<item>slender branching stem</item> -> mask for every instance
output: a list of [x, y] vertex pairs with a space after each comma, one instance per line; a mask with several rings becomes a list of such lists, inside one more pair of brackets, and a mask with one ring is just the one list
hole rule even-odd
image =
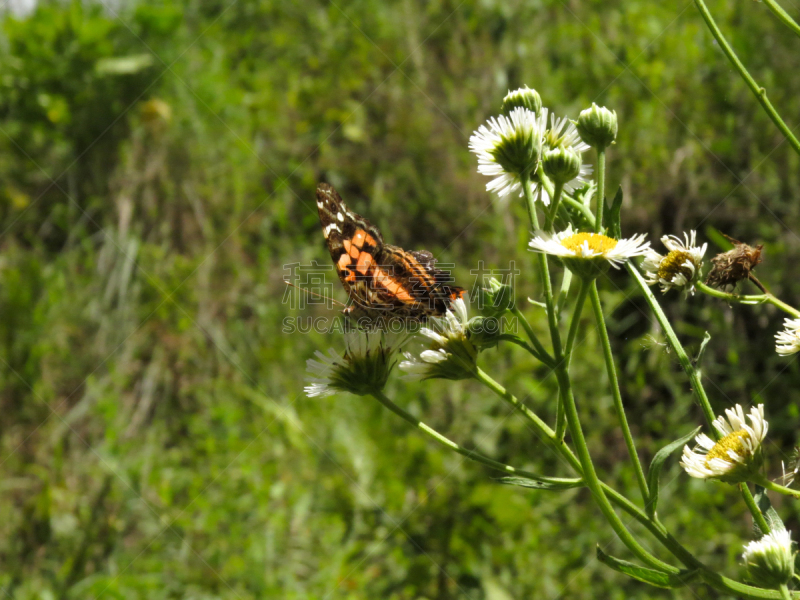
[[559, 182], [556, 182], [547, 217], [545, 225], [545, 230], [551, 232], [555, 218], [562, 199], [563, 191], [563, 183]]
[[640, 461], [627, 419], [621, 396], [617, 374], [613, 355], [596, 282], [590, 283], [591, 291], [591, 302], [600, 338], [615, 409], [629, 455], [633, 464], [642, 499], [645, 504], [649, 501], [649, 492], [645, 474]]
[[783, 486], [772, 481], [762, 475], [762, 476], [753, 482], [771, 491], [785, 495], [792, 496], [796, 498], [800, 498], [800, 491]]
[[763, 0], [764, 2], [777, 18], [797, 35], [800, 36], [800, 27], [784, 9], [774, 0]]
[[758, 295], [741, 295], [728, 293], [711, 287], [701, 282], [697, 282], [696, 288], [703, 293], [713, 297], [736, 303], [748, 305], [770, 304], [778, 308], [788, 314], [796, 318], [800, 318], [800, 311], [786, 303], [769, 293]]
[[519, 476], [538, 481], [553, 483], [576, 483], [575, 479], [556, 478], [540, 476], [521, 469], [516, 468], [494, 460], [479, 453], [465, 448], [438, 432], [400, 407], [391, 400], [381, 391], [375, 390], [372, 394], [382, 405], [445, 447], [472, 460], [497, 470], [510, 474]]
[[596, 204], [597, 208], [596, 217], [595, 228], [598, 233], [602, 232], [603, 226], [603, 217], [605, 210], [605, 177], [606, 159], [605, 148], [597, 147], [597, 199]]
[[795, 151], [800, 155], [800, 143], [780, 116], [767, 97], [767, 91], [755, 81], [726, 40], [716, 23], [703, 0], [693, 0], [712, 34], [721, 48], [747, 85], [754, 94], [768, 116], [783, 134]]
[[516, 305], [510, 309], [513, 315], [518, 319], [538, 354], [537, 359], [551, 367], [554, 363], [554, 359], [546, 350], [542, 344], [524, 315]]
[[[715, 415], [701, 380], [701, 374], [687, 354], [658, 302], [647, 283], [633, 264], [629, 261], [625, 266], [634, 279], [664, 332], [668, 342], [678, 359], [684, 371], [689, 378], [693, 392], [702, 410], [710, 431], [710, 435], [715, 439], [719, 439], [719, 433], [713, 425]], [[749, 489], [746, 485], [740, 485], [740, 490], [743, 498], [755, 521], [763, 531], [768, 532], [769, 528], [764, 517], [758, 508]]]
[[[582, 279], [579, 293], [573, 313], [567, 337], [565, 349], [564, 358], [568, 369], [570, 364], [575, 341], [579, 327], [581, 315], [590, 286]], [[563, 440], [566, 429], [566, 420], [561, 401], [559, 403], [557, 412], [556, 427], [556, 435], [558, 440]]]
[[[653, 536], [658, 541], [687, 567], [691, 569], [698, 569], [701, 578], [709, 585], [718, 590], [750, 598], [758, 598], [781, 599], [780, 595], [775, 590], [767, 590], [743, 584], [718, 574], [705, 565], [677, 541], [656, 518], [651, 518], [628, 499], [605, 483], [600, 480], [600, 486], [614, 504], [645, 527]], [[570, 464], [579, 476], [584, 477], [580, 461], [566, 444], [558, 443], [554, 431], [531, 411], [523, 413], [535, 427], [537, 434], [563, 458]], [[479, 369], [477, 379], [504, 400], [516, 407], [521, 403], [500, 384]], [[796, 594], [794, 598], [800, 598], [800, 594]]]

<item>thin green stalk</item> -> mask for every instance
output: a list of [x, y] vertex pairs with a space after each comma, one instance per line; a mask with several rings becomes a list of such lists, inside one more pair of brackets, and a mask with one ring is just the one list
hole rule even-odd
[[563, 364], [557, 370], [557, 374], [567, 423], [583, 473], [583, 478], [596, 503], [619, 538], [637, 558], [650, 567], [665, 572], [675, 572], [676, 568], [658, 559], [645, 550], [626, 528], [610, 504], [595, 470], [582, 429], [568, 375]]
[[790, 593], [786, 584], [782, 584], [779, 588], [780, 594], [781, 594], [781, 598], [785, 600], [791, 600], [792, 597]]
[[554, 359], [546, 350], [538, 338], [524, 315], [517, 306], [513, 306], [510, 310], [514, 316], [518, 319], [535, 349], [542, 356], [538, 359], [549, 366], [554, 365]]
[[769, 100], [765, 89], [757, 84], [737, 56], [721, 32], [705, 4], [703, 0], [693, 0], [712, 34], [728, 58], [755, 96], [767, 114], [789, 142], [796, 152], [800, 155], [800, 143], [782, 119]]
[[766, 489], [785, 495], [792, 496], [796, 498], [800, 498], [800, 490], [797, 490], [786, 487], [776, 483], [763, 476], [757, 480], [753, 480], [753, 483], [756, 483]]
[[575, 483], [575, 479], [545, 477], [501, 463], [474, 451], [464, 448], [427, 425], [397, 405], [381, 391], [376, 391], [371, 394], [384, 406], [394, 413], [432, 438], [445, 447], [482, 464], [497, 470], [535, 480], [554, 483]]
[[557, 182], [555, 185], [553, 196], [551, 198], [551, 205], [549, 209], [545, 225], [545, 231], [551, 231], [562, 197], [563, 191], [563, 183]]
[[[647, 529], [654, 537], [658, 541], [688, 568], [700, 570], [700, 575], [707, 584], [718, 590], [752, 598], [781, 599], [780, 595], [776, 592], [746, 585], [718, 574], [707, 567], [669, 533], [659, 521], [651, 518], [623, 495], [601, 481], [600, 485], [610, 500]], [[556, 442], [555, 432], [533, 413], [526, 413], [547, 444], [554, 448], [558, 454], [568, 461], [579, 476], [583, 478], [582, 464], [567, 446]], [[480, 370], [478, 379], [504, 400], [516, 407], [520, 402], [501, 385]], [[800, 598], [799, 594], [794, 598]]]
[[800, 27], [782, 7], [774, 0], [763, 0], [768, 7], [782, 23], [792, 30], [796, 35], [800, 36]]
[[[560, 335], [558, 329], [556, 312], [554, 308], [552, 284], [550, 278], [547, 257], [544, 253], [536, 253], [537, 259], [539, 263], [539, 273], [542, 285], [544, 289], [545, 303], [553, 348], [553, 356], [556, 363], [563, 359]], [[531, 225], [534, 230], [538, 230], [538, 218], [536, 214], [535, 201], [533, 197], [533, 192], [530, 179], [527, 177], [521, 177], [522, 186], [528, 207], [529, 216], [531, 219]]]
[[591, 293], [591, 302], [600, 337], [615, 408], [627, 449], [633, 465], [644, 504], [649, 501], [650, 496], [645, 474], [640, 461], [627, 419], [621, 396], [613, 355], [596, 282], [590, 283]]
[[[715, 439], [719, 439], [719, 433], [713, 425], [713, 422], [716, 418], [702, 383], [700, 371], [696, 368], [683, 347], [662, 309], [658, 301], [653, 294], [649, 286], [633, 263], [629, 261], [626, 265], [627, 270], [633, 277], [663, 330], [672, 350], [673, 350], [690, 381], [692, 389], [699, 403], [710, 430], [710, 435]], [[741, 494], [754, 520], [767, 533], [769, 528], [749, 489], [746, 485], [739, 485]]]
[[[579, 326], [581, 315], [590, 286], [582, 279], [580, 284], [579, 293], [573, 313], [566, 342], [564, 357], [568, 369], [571, 361], [574, 344]], [[566, 424], [565, 415], [559, 393], [559, 401], [556, 422], [556, 436], [559, 441], [564, 439]]]
[[603, 217], [605, 206], [605, 171], [606, 163], [605, 148], [597, 147], [597, 208], [595, 228], [598, 233], [602, 231], [603, 227]]
[[512, 334], [501, 334], [497, 336], [497, 340], [510, 342], [523, 348], [545, 365], [552, 367], [552, 364], [549, 359], [543, 356], [533, 347], [523, 340]]
[[695, 288], [703, 293], [713, 297], [723, 299], [729, 302], [734, 302], [747, 305], [770, 304], [789, 314], [796, 318], [800, 318], [800, 311], [777, 298], [771, 294], [749, 295], [740, 295], [728, 293], [722, 291], [711, 287], [701, 282], [697, 282]]
[[577, 210], [580, 211], [589, 224], [591, 228], [595, 228], [596, 221], [595, 217], [590, 208], [578, 201], [566, 195], [564, 195], [562, 203], [568, 205]]

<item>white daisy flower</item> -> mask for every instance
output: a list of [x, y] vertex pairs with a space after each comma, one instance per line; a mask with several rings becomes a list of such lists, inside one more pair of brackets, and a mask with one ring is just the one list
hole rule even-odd
[[575, 232], [570, 225], [566, 230], [556, 233], [536, 231], [533, 238], [528, 244], [532, 251], [545, 253], [562, 258], [569, 269], [584, 277], [597, 277], [609, 264], [618, 268], [630, 258], [644, 254], [649, 248], [649, 243], [644, 241], [646, 234], [639, 234], [630, 238], [617, 240], [601, 234], [588, 232]]
[[784, 322], [785, 329], [775, 335], [776, 341], [776, 349], [777, 353], [783, 356], [787, 356], [796, 353], [800, 350], [800, 319], [790, 319], [786, 318]]
[[405, 379], [428, 379], [439, 378], [457, 380], [471, 378], [475, 372], [478, 350], [469, 340], [469, 320], [466, 305], [461, 297], [454, 301], [444, 317], [437, 319], [431, 319], [431, 323], [435, 328], [422, 327], [420, 333], [431, 340], [429, 348], [423, 351], [417, 356], [409, 352], [402, 353], [406, 359], [399, 364], [400, 369], [406, 372]]
[[794, 576], [794, 553], [792, 549], [791, 533], [784, 529], [774, 529], [770, 533], [764, 536], [759, 540], [748, 543], [744, 548], [743, 558], [751, 577], [757, 584], [769, 587], [776, 587], [787, 584]]
[[[550, 114], [550, 126], [544, 131], [543, 151], [553, 150], [561, 148], [574, 151], [580, 154], [591, 148], [589, 145], [582, 141], [575, 125], [566, 117], [556, 118], [554, 114]], [[588, 182], [593, 172], [593, 167], [588, 164], [581, 164], [578, 174], [572, 179], [564, 183], [563, 193], [570, 194], [582, 187]], [[534, 193], [546, 207], [550, 205], [550, 196], [539, 182], [534, 182]], [[548, 110], [544, 107], [539, 115], [547, 122]]]
[[695, 284], [700, 277], [703, 263], [703, 257], [708, 245], [696, 246], [696, 232], [693, 230], [688, 233], [684, 233], [684, 241], [675, 236], [667, 235], [660, 239], [669, 252], [664, 256], [652, 249], [648, 251], [642, 264], [647, 282], [651, 285], [660, 284], [663, 294], [673, 288], [683, 290], [688, 294], [693, 294], [695, 290]]
[[314, 352], [318, 360], [307, 359], [307, 372], [312, 376], [305, 378], [311, 385], [304, 387], [308, 397], [323, 397], [332, 395], [339, 391], [348, 392], [358, 395], [364, 395], [383, 388], [395, 363], [394, 356], [397, 349], [408, 339], [406, 334], [388, 334], [378, 330], [349, 332], [345, 336], [346, 351], [341, 355], [331, 348], [326, 355], [319, 351]]
[[720, 440], [716, 442], [703, 433], [695, 437], [697, 445], [693, 451], [688, 445], [684, 446], [683, 455], [680, 464], [690, 476], [705, 479], [714, 478], [733, 483], [747, 480], [750, 474], [758, 470], [761, 465], [760, 447], [768, 431], [768, 423], [764, 418], [763, 404], [751, 408], [749, 415], [750, 425], [746, 424], [745, 415], [741, 406], [737, 404], [734, 409], [726, 409], [727, 420], [721, 416], [714, 420], [713, 425], [722, 436]]
[[469, 148], [478, 158], [478, 172], [494, 178], [486, 186], [487, 191], [496, 192], [501, 198], [512, 192], [521, 192], [521, 175], [534, 173], [538, 165], [542, 148], [542, 138], [546, 121], [546, 110], [542, 117], [524, 107], [517, 107], [508, 114], [490, 118], [486, 125], [482, 125], [472, 135], [469, 142]]

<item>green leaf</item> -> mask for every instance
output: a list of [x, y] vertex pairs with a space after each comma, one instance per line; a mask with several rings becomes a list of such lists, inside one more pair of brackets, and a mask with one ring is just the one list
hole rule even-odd
[[676, 588], [683, 587], [697, 574], [698, 570], [684, 570], [677, 574], [670, 574], [639, 566], [629, 562], [612, 557], [604, 553], [598, 545], [597, 550], [597, 557], [599, 561], [616, 571], [624, 574], [639, 581], [655, 586], [663, 588]]
[[[762, 486], [756, 485], [754, 499], [759, 509], [770, 527], [771, 531], [782, 531], [786, 529], [782, 520], [778, 514], [772, 506], [766, 491]], [[764, 536], [766, 532], [761, 531], [757, 524], [754, 523], [754, 531], [758, 537]]]
[[623, 192], [620, 185], [611, 205], [605, 204], [605, 208], [603, 217], [610, 236], [617, 239], [621, 238], [620, 214], [623, 200]]
[[650, 497], [645, 507], [647, 512], [650, 517], [654, 516], [656, 511], [659, 495], [659, 478], [661, 470], [667, 458], [675, 451], [687, 443], [700, 432], [701, 427], [698, 427], [691, 432], [667, 445], [657, 452], [651, 462], [648, 472], [648, 486]]
[[554, 491], [558, 491], [585, 486], [583, 480], [576, 478], [560, 478], [538, 477], [536, 479], [524, 477], [505, 477], [497, 479], [499, 482], [508, 485], [512, 485], [529, 488]]

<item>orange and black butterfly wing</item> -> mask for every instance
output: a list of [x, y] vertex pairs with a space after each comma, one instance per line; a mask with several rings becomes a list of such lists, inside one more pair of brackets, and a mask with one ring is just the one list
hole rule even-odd
[[[378, 229], [366, 219], [350, 210], [332, 186], [322, 183], [317, 187], [317, 204], [323, 233], [342, 284], [352, 300], [367, 312], [367, 317], [374, 318], [381, 316], [417, 320], [433, 315], [442, 315], [453, 300], [464, 295], [465, 289], [450, 285], [450, 274], [435, 268], [435, 260], [429, 252], [409, 252], [398, 247], [385, 244]], [[345, 312], [351, 314], [350, 306]]]
[[359, 281], [363, 281], [374, 256], [380, 254], [384, 246], [381, 234], [376, 227], [367, 220], [349, 209], [335, 189], [328, 184], [319, 183], [316, 194], [318, 211], [324, 237], [342, 283], [349, 294]]

